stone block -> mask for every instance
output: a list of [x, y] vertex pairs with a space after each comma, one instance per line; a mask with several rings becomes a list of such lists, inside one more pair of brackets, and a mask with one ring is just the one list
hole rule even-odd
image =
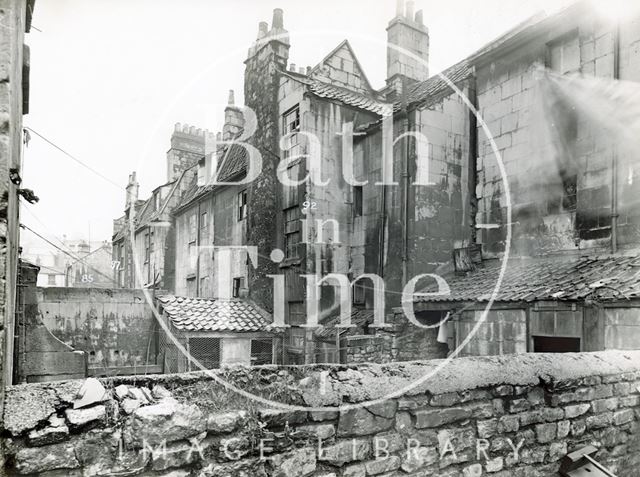
[[207, 430], [213, 433], [228, 433], [237, 429], [245, 422], [247, 415], [246, 411], [236, 411], [224, 413], [210, 414], [207, 419]]
[[477, 425], [478, 437], [483, 438], [489, 438], [495, 435], [498, 429], [498, 419], [495, 418], [481, 421], [477, 421]]
[[517, 415], [513, 416], [509, 415], [499, 417], [498, 427], [497, 429], [499, 434], [507, 433], [512, 432], [516, 432], [519, 428], [519, 418]]
[[502, 457], [496, 457], [485, 462], [485, 468], [488, 473], [492, 473], [501, 471], [503, 469], [504, 465], [504, 458]]
[[415, 418], [415, 427], [419, 429], [436, 427], [453, 422], [468, 419], [471, 415], [471, 410], [464, 408], [448, 408], [450, 409], [423, 410], [414, 412]]
[[338, 423], [337, 433], [341, 436], [354, 436], [367, 435], [391, 429], [394, 424], [394, 419], [380, 416], [373, 414], [365, 408], [357, 408], [341, 412]]
[[15, 456], [15, 467], [18, 472], [22, 474], [33, 474], [62, 469], [75, 469], [80, 467], [80, 464], [76, 457], [74, 447], [72, 443], [62, 443], [60, 444], [53, 444], [40, 447], [28, 448], [20, 449]]
[[268, 409], [259, 411], [259, 419], [267, 425], [267, 427], [280, 427], [286, 424], [291, 425], [306, 422], [307, 413], [301, 410], [289, 411]]
[[371, 454], [371, 445], [368, 439], [357, 439], [352, 439], [339, 441], [332, 445], [322, 448], [318, 452], [318, 460], [339, 467], [344, 466], [346, 463], [365, 460]]
[[433, 396], [430, 402], [431, 406], [437, 406], [448, 407], [461, 402], [461, 397], [456, 393], [446, 393], [442, 394], [438, 394]]
[[278, 475], [282, 477], [305, 477], [311, 475], [316, 469], [316, 453], [314, 448], [302, 448], [289, 453], [275, 455], [271, 457], [271, 463], [278, 471]]
[[78, 409], [66, 409], [65, 411], [66, 419], [72, 427], [80, 427], [92, 423], [94, 424], [106, 418], [106, 407], [103, 405], [98, 405], [93, 407]]
[[410, 473], [426, 466], [428, 466], [437, 462], [439, 458], [439, 454], [436, 447], [426, 447], [420, 446], [419, 448], [408, 450], [402, 457], [403, 461], [400, 468], [405, 472]]
[[588, 412], [591, 406], [590, 404], [578, 404], [572, 405], [564, 407], [565, 414], [566, 419], [572, 419], [576, 417], [580, 416]]
[[309, 416], [311, 420], [316, 422], [321, 421], [337, 419], [339, 415], [339, 411], [310, 411]]
[[608, 412], [600, 414], [594, 416], [590, 416], [586, 418], [586, 426], [588, 430], [604, 428], [610, 426], [612, 421], [612, 412]]
[[549, 423], [547, 424], [539, 424], [535, 426], [535, 430], [537, 439], [537, 442], [542, 443], [547, 443], [553, 441], [556, 437], [557, 429], [557, 425], [554, 423]]
[[596, 400], [591, 403], [591, 408], [595, 414], [613, 410], [617, 409], [619, 400], [616, 398], [610, 398], [606, 399], [600, 399]]
[[60, 442], [67, 439], [69, 435], [69, 428], [65, 423], [64, 419], [56, 416], [49, 417], [49, 425], [43, 429], [30, 431], [27, 437], [28, 442], [30, 446], [40, 446]]
[[328, 439], [334, 436], [336, 432], [335, 426], [332, 424], [310, 424], [296, 427], [296, 430], [308, 433], [315, 436], [319, 439], [324, 440]]
[[550, 445], [548, 458], [550, 462], [555, 462], [559, 460], [564, 457], [567, 453], [567, 442], [555, 442]]
[[372, 461], [366, 462], [364, 464], [367, 475], [377, 475], [393, 471], [399, 469], [401, 464], [401, 459], [397, 456], [393, 455], [386, 458], [377, 459]]
[[635, 417], [634, 411], [630, 409], [624, 409], [613, 414], [613, 420], [614, 424], [618, 426], [634, 421]]
[[478, 463], [463, 468], [463, 477], [480, 477], [482, 474], [482, 465]]

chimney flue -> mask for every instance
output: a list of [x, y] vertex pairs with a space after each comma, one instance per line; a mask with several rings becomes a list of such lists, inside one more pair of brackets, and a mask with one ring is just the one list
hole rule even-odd
[[408, 0], [406, 4], [406, 11], [405, 15], [408, 20], [413, 21], [414, 17], [414, 1], [412, 0]]
[[234, 90], [232, 89], [230, 89], [228, 95], [228, 105], [233, 105], [235, 104], [234, 95]]
[[396, 7], [396, 16], [403, 16], [404, 14], [404, 1], [406, 0], [397, 0]]
[[260, 39], [266, 36], [268, 32], [268, 23], [263, 21], [261, 22], [259, 22], [259, 28], [258, 35], [258, 39]]
[[283, 23], [283, 11], [281, 8], [277, 8], [273, 10], [272, 29], [282, 29], [284, 28]]
[[418, 10], [415, 15], [415, 22], [421, 25], [425, 24], [424, 23], [423, 20], [423, 10]]

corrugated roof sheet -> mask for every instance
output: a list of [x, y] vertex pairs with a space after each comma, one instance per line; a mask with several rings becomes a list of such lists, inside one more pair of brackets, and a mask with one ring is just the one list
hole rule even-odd
[[[640, 256], [604, 256], [569, 258], [555, 257], [536, 259], [513, 259], [509, 261], [495, 301], [524, 301], [528, 302], [542, 300], [580, 301], [587, 299], [596, 299], [600, 301], [610, 301], [640, 297]], [[481, 301], [485, 302], [489, 300], [495, 288], [502, 264], [501, 260], [488, 260], [479, 268], [463, 276], [459, 275], [444, 276], [451, 290], [450, 295], [423, 297], [416, 297], [415, 302]], [[423, 292], [434, 291], [430, 286]]]
[[263, 331], [274, 331], [277, 329], [271, 325], [271, 318], [268, 313], [249, 301], [237, 299], [225, 300], [183, 297], [170, 295], [157, 296], [157, 298], [173, 325], [178, 329], [188, 331], [250, 332]]

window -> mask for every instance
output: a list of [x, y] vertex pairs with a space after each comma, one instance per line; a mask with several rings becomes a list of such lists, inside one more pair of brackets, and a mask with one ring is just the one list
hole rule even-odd
[[306, 320], [306, 312], [304, 302], [300, 301], [301, 302], [289, 302], [288, 311], [287, 324], [292, 325], [297, 325], [297, 326], [305, 324]]
[[187, 296], [191, 297], [195, 297], [196, 295], [196, 281], [195, 276], [191, 276], [193, 277], [189, 277], [186, 279], [187, 291]]
[[235, 299], [240, 297], [241, 290], [243, 289], [244, 279], [245, 278], [239, 277], [235, 278], [233, 278], [233, 288], [232, 295]]
[[190, 270], [194, 270], [196, 268], [198, 255], [197, 252], [197, 248], [195, 242], [193, 242], [188, 245], [189, 263]]
[[363, 215], [363, 186], [353, 186], [353, 207], [354, 217], [358, 217]]
[[564, 337], [534, 336], [533, 338], [534, 348], [534, 352], [552, 353], [575, 352], [580, 352], [580, 338]]
[[238, 221], [240, 221], [246, 218], [247, 214], [247, 191], [245, 190], [238, 194]]
[[300, 209], [297, 205], [284, 210], [284, 239], [285, 258], [295, 258], [299, 257], [298, 246], [301, 240], [300, 225]]
[[364, 280], [361, 279], [354, 283], [353, 288], [353, 293], [352, 298], [353, 304], [360, 305], [365, 305], [365, 287]]
[[300, 118], [299, 107], [295, 106], [283, 115], [283, 134], [286, 135], [286, 134], [298, 131], [300, 126]]
[[580, 47], [578, 33], [574, 32], [548, 44], [547, 61], [547, 67], [556, 72], [562, 74], [580, 72]]
[[[190, 355], [207, 369], [214, 369], [220, 367], [221, 344], [219, 338], [189, 338], [188, 342]], [[197, 369], [197, 365], [194, 363], [190, 363], [190, 369]]]
[[145, 251], [145, 263], [148, 263], [150, 260], [150, 242], [149, 238], [150, 238], [149, 232], [144, 233]]
[[251, 365], [259, 365], [272, 364], [273, 360], [273, 353], [272, 340], [268, 338], [266, 339], [257, 339], [251, 340]]
[[207, 276], [200, 278], [200, 284], [198, 292], [198, 296], [202, 297], [206, 297], [209, 296], [209, 278], [210, 277]]
[[283, 115], [283, 136], [284, 138], [283, 157], [287, 158], [297, 153], [297, 148], [299, 145], [299, 136], [297, 133], [300, 128], [300, 118], [298, 105]]
[[197, 218], [195, 213], [194, 213], [189, 216], [189, 242], [194, 242], [196, 241], [197, 233]]
[[47, 274], [48, 280], [48, 285], [51, 286], [55, 286], [56, 284], [56, 278], [55, 274], [49, 274], [48, 276]]
[[200, 228], [203, 229], [209, 228], [208, 227], [207, 216], [207, 212], [203, 212], [202, 214], [201, 212]]

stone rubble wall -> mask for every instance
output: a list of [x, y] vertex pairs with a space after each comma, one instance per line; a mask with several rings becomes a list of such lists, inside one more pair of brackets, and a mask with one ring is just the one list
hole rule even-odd
[[[460, 358], [447, 362], [439, 360], [381, 365], [234, 368], [219, 375], [245, 390], [259, 389], [264, 398], [277, 391], [291, 404], [325, 407], [317, 410], [266, 409], [263, 404], [229, 393], [204, 373], [197, 373], [19, 385], [7, 391], [3, 433], [9, 475], [79, 476], [103, 475], [198, 476], [364, 477], [369, 476], [473, 476], [520, 477], [556, 475], [561, 457], [588, 444], [599, 448], [595, 457], [620, 477], [634, 477], [640, 464], [640, 351], [564, 354], [530, 354]], [[373, 401], [381, 401], [348, 409], [333, 406]], [[82, 398], [77, 398], [80, 387], [85, 390]]]

